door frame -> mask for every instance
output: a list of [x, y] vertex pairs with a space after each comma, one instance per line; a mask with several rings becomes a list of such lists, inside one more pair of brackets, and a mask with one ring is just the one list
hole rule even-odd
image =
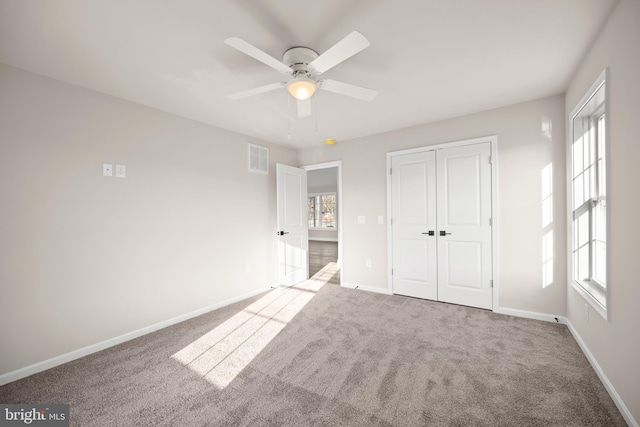
[[497, 201], [498, 197], [497, 188], [497, 162], [498, 158], [497, 145], [497, 135], [490, 135], [488, 136], [456, 141], [424, 146], [410, 149], [388, 152], [386, 156], [387, 196], [387, 288], [388, 294], [393, 294], [393, 277], [392, 273], [393, 259], [393, 229], [391, 224], [392, 212], [392, 203], [391, 166], [393, 157], [427, 151], [450, 148], [489, 142], [491, 150], [490, 152], [491, 160], [491, 199], [492, 225], [491, 229], [492, 249], [492, 267], [493, 289], [492, 293], [493, 305], [492, 311], [498, 310], [499, 306], [499, 296], [498, 263], [497, 255], [498, 253], [498, 218]]
[[338, 259], [337, 263], [340, 269], [340, 286], [343, 286], [344, 281], [343, 250], [343, 240], [342, 236], [343, 224], [342, 211], [343, 213], [342, 204], [342, 163], [341, 159], [336, 161], [327, 162], [303, 166], [300, 167], [307, 171], [320, 169], [337, 168], [337, 193], [336, 197], [337, 203], [338, 225]]

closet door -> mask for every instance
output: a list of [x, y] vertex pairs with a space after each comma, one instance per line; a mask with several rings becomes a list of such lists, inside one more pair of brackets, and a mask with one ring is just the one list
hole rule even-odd
[[392, 173], [391, 181], [392, 193], [392, 283], [393, 293], [426, 299], [437, 300], [436, 222], [436, 190], [435, 151], [430, 151], [413, 154], [394, 156], [391, 163]]
[[466, 146], [437, 150], [437, 228], [438, 300], [442, 301], [492, 310], [491, 187], [490, 142]]

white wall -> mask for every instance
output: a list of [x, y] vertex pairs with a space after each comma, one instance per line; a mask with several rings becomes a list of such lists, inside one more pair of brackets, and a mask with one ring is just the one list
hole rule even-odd
[[570, 112], [602, 71], [609, 65], [610, 107], [609, 212], [610, 219], [609, 256], [610, 321], [606, 321], [592, 309], [588, 322], [583, 319], [584, 301], [572, 287], [568, 287], [567, 316], [630, 411], [636, 422], [640, 422], [640, 308], [640, 228], [638, 222], [640, 210], [640, 166], [640, 3], [636, 0], [621, 0], [592, 48], [579, 68], [566, 93], [566, 115]]
[[[0, 212], [0, 340], [2, 347], [0, 374], [8, 372], [275, 284], [277, 280], [275, 197], [275, 161], [296, 165], [296, 152], [6, 66], [0, 64], [0, 194], [3, 202]], [[270, 147], [271, 175], [247, 172], [247, 141]], [[127, 178], [102, 177], [102, 162], [126, 164]]]
[[[564, 96], [556, 96], [481, 113], [358, 139], [331, 146], [322, 146], [299, 151], [299, 163], [305, 165], [337, 160], [343, 160], [343, 195], [344, 283], [381, 289], [387, 289], [387, 227], [376, 222], [379, 215], [386, 215], [386, 152], [437, 144], [496, 134], [498, 138], [498, 271], [496, 277], [499, 281], [500, 305], [504, 307], [554, 315], [564, 315], [566, 307], [566, 283], [565, 198], [564, 179], [565, 167], [564, 138]], [[541, 183], [542, 171], [549, 163], [553, 163], [554, 183], [554, 250], [556, 255], [553, 284], [542, 288], [542, 206]], [[541, 132], [543, 116], [553, 122], [553, 142], [546, 139]], [[365, 216], [365, 225], [357, 224], [357, 216]], [[372, 259], [372, 268], [366, 267], [366, 259]]]

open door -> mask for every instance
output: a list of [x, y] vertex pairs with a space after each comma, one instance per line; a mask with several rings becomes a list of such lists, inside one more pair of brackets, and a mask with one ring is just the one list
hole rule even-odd
[[308, 279], [308, 253], [307, 192], [306, 170], [277, 163], [276, 167], [277, 175], [277, 206], [279, 278], [279, 284], [283, 286], [291, 286]]

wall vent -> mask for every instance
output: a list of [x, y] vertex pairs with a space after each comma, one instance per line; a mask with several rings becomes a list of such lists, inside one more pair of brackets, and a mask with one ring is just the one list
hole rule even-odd
[[248, 167], [249, 171], [262, 173], [269, 174], [269, 152], [268, 148], [255, 145], [251, 144], [248, 144]]

